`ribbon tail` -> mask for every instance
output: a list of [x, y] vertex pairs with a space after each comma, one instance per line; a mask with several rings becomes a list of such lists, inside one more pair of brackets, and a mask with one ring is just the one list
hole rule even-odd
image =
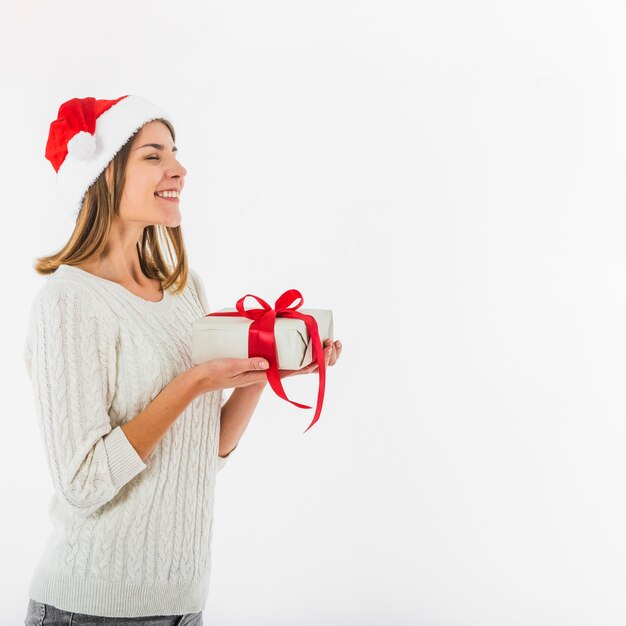
[[326, 370], [324, 352], [315, 318], [304, 314], [303, 317], [311, 338], [313, 358], [317, 361], [319, 378], [318, 389], [318, 393], [315, 413], [312, 421], [303, 434], [307, 432], [316, 422], [319, 418], [322, 409], [325, 392]]

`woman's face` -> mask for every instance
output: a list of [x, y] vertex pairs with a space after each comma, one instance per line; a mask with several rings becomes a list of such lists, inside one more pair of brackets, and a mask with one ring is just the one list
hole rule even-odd
[[[153, 121], [144, 125], [131, 147], [126, 169], [124, 188], [120, 202], [120, 218], [127, 222], [138, 222], [142, 228], [148, 225], [161, 225], [176, 227], [181, 221], [178, 198], [157, 197], [157, 192], [169, 190], [181, 191], [184, 186], [186, 170], [177, 160], [176, 149], [168, 127], [160, 121]], [[151, 145], [145, 144], [158, 144], [158, 147]]]

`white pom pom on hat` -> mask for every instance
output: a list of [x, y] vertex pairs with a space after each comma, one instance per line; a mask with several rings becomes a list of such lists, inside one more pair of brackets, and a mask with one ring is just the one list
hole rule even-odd
[[96, 140], [95, 136], [85, 131], [80, 131], [70, 139], [67, 144], [68, 153], [80, 160], [85, 160], [93, 157], [96, 151]]

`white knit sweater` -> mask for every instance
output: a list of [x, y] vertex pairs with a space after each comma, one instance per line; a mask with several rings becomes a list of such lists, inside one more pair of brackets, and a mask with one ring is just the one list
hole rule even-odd
[[69, 265], [64, 265], [45, 279], [33, 302], [24, 350], [25, 363], [34, 391], [34, 406], [54, 488], [48, 511], [54, 528], [29, 586], [29, 597], [67, 611], [110, 617], [131, 617], [193, 613], [204, 610], [209, 588], [215, 476], [229, 457], [217, 457], [223, 391], [205, 392], [192, 401], [162, 438], [144, 464], [119, 426], [138, 415], [176, 375], [193, 366], [191, 355], [192, 322], [209, 312], [202, 278], [192, 268], [184, 292], [174, 296], [170, 287], [158, 303], [145, 300], [118, 284]]

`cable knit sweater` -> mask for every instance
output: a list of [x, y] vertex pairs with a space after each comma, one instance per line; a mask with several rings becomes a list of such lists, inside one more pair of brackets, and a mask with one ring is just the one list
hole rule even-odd
[[185, 614], [204, 610], [209, 585], [215, 476], [229, 459], [217, 456], [223, 391], [204, 393], [193, 400], [161, 439], [144, 463], [119, 426], [139, 414], [175, 376], [192, 366], [191, 351], [192, 322], [209, 312], [202, 278], [192, 268], [185, 290], [176, 296], [168, 288], [159, 302], [145, 300], [118, 284], [64, 264], [44, 281], [32, 304], [23, 355], [34, 392], [34, 406], [54, 489], [48, 508], [53, 528], [28, 590], [31, 598], [67, 611], [110, 617], [131, 617]]

